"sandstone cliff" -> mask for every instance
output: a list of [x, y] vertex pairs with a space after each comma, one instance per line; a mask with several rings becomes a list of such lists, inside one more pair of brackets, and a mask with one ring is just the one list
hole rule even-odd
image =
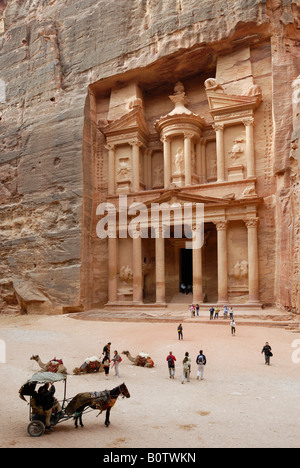
[[[258, 45], [270, 40], [272, 61], [272, 103], [273, 127], [270, 131], [273, 159], [271, 176], [276, 188], [269, 198], [274, 205], [276, 217], [273, 229], [276, 235], [273, 303], [299, 312], [300, 304], [299, 271], [300, 236], [299, 217], [299, 104], [296, 78], [300, 75], [300, 39], [299, 0], [131, 0], [0, 0], [0, 219], [1, 265], [0, 293], [2, 309], [19, 308], [25, 312], [56, 312], [106, 303], [103, 286], [107, 280], [105, 270], [99, 270], [93, 263], [95, 176], [97, 164], [93, 143], [98, 138], [93, 121], [89, 85], [139, 69], [152, 73], [154, 83], [165, 82], [169, 77], [168, 64], [171, 58], [179, 78], [183, 73], [192, 74], [196, 56], [203, 69], [217, 63], [217, 58], [231, 53], [246, 45]], [[99, 197], [106, 193], [105, 166], [98, 169], [103, 176]]]

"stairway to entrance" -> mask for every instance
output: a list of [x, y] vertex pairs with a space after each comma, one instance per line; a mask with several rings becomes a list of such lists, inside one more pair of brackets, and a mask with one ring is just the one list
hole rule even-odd
[[174, 293], [172, 300], [171, 298], [170, 304], [188, 304], [186, 305], [192, 304], [193, 298], [193, 294], [191, 293], [187, 295], [185, 294], [180, 293], [176, 293], [175, 295]]

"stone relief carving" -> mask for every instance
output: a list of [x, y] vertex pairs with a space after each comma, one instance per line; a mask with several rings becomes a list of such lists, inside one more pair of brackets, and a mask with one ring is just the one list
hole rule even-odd
[[119, 160], [119, 167], [117, 171], [117, 177], [118, 181], [122, 181], [127, 179], [129, 177], [130, 173], [130, 165], [129, 160], [128, 158], [124, 158]]
[[217, 161], [218, 160], [210, 158], [207, 164], [207, 174], [209, 179], [212, 179], [217, 177]]
[[250, 187], [248, 187], [243, 191], [242, 198], [248, 198], [257, 197], [257, 195], [256, 190], [254, 186]]
[[129, 284], [130, 283], [133, 281], [133, 273], [129, 266], [122, 266], [120, 270], [119, 276], [121, 280], [122, 281]]
[[234, 141], [233, 147], [229, 153], [233, 162], [236, 162], [244, 155], [245, 151], [245, 147], [244, 145], [245, 141], [243, 137], [237, 137]]
[[248, 262], [245, 260], [241, 261], [239, 261], [234, 265], [232, 275], [236, 282], [240, 284], [247, 284], [248, 274]]
[[216, 79], [212, 78], [210, 78], [206, 80], [204, 84], [206, 89], [206, 90], [215, 91], [217, 90], [224, 91], [224, 88], [218, 83]]
[[262, 89], [261, 87], [257, 85], [254, 85], [250, 87], [246, 95], [249, 97], [257, 96], [261, 96], [262, 94]]
[[177, 175], [182, 174], [183, 172], [183, 167], [184, 157], [182, 148], [178, 148], [177, 152], [174, 159], [175, 170], [174, 174]]
[[157, 165], [153, 170], [153, 186], [156, 187], [162, 186], [164, 182], [164, 178], [163, 167], [160, 163], [160, 165]]

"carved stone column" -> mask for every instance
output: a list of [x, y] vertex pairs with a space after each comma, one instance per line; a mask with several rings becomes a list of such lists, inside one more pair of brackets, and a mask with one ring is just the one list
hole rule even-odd
[[114, 303], [118, 301], [118, 296], [117, 292], [118, 284], [118, 239], [114, 238], [108, 237], [108, 303]]
[[199, 140], [196, 145], [196, 175], [198, 176], [198, 180], [200, 181], [201, 184], [202, 178], [202, 148], [201, 141]]
[[115, 192], [115, 146], [113, 145], [107, 145], [106, 148], [107, 149], [109, 153], [108, 154], [108, 195], [113, 195]]
[[221, 182], [225, 181], [225, 158], [224, 137], [224, 125], [222, 124], [216, 124], [215, 123], [214, 128], [216, 132], [216, 137], [217, 159], [217, 182]]
[[255, 160], [254, 139], [254, 127], [255, 123], [253, 118], [248, 118], [250, 119], [245, 119], [243, 122], [245, 126], [246, 130], [246, 146], [247, 168], [247, 178], [253, 178], [256, 176], [255, 165]]
[[203, 292], [202, 269], [202, 248], [200, 248], [201, 239], [200, 238], [201, 234], [200, 233], [200, 228], [193, 227], [193, 247], [192, 245], [193, 250], [192, 255], [193, 253], [193, 303], [195, 304], [199, 303], [203, 303]]
[[130, 141], [129, 143], [132, 147], [132, 170], [133, 182], [132, 186], [134, 192], [139, 192], [140, 190], [140, 145], [139, 141], [135, 140], [134, 141]]
[[203, 184], [207, 182], [207, 172], [206, 153], [206, 147], [207, 141], [204, 139], [202, 139], [201, 142], [201, 154], [202, 164], [201, 183]]
[[143, 302], [143, 283], [142, 260], [142, 236], [138, 235], [132, 239], [133, 243], [133, 303], [139, 304]]
[[152, 188], [152, 155], [153, 151], [149, 149], [148, 148], [145, 152], [145, 160], [144, 173], [144, 177], [146, 185], [146, 187], [148, 190]]
[[155, 233], [156, 237], [155, 242], [155, 251], [156, 257], [155, 261], [156, 267], [156, 303], [164, 304], [166, 299], [165, 296], [166, 287], [165, 284], [165, 246], [164, 231], [163, 227], [155, 228]]
[[164, 188], [169, 188], [171, 183], [171, 148], [170, 141], [168, 137], [165, 136], [162, 138], [164, 150]]
[[248, 303], [259, 303], [259, 267], [258, 244], [258, 228], [259, 218], [253, 218], [245, 221], [248, 231], [248, 251], [249, 285], [249, 298]]
[[192, 184], [192, 143], [193, 133], [187, 132], [185, 133], [184, 134], [184, 155], [185, 175], [185, 186], [188, 186]]
[[228, 221], [216, 221], [217, 235], [218, 233], [217, 240], [218, 262], [218, 304], [226, 304], [228, 301], [228, 264], [227, 241], [227, 233]]

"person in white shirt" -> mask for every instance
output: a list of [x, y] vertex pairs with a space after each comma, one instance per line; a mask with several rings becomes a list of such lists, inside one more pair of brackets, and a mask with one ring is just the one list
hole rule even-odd
[[191, 359], [188, 352], [186, 352], [183, 361], [183, 370], [182, 379], [182, 383], [183, 385], [186, 378], [187, 382], [190, 382], [191, 364]]
[[231, 333], [234, 337], [235, 336], [236, 330], [236, 324], [234, 320], [235, 319], [232, 319], [231, 324]]

